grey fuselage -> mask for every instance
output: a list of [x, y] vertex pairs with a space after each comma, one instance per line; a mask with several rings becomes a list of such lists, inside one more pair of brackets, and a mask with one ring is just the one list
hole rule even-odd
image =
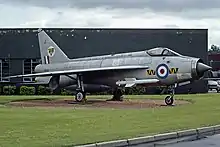
[[[143, 86], [157, 86], [166, 85], [166, 86], [187, 81], [190, 81], [199, 79], [202, 76], [197, 73], [196, 68], [197, 63], [201, 61], [201, 59], [181, 55], [177, 56], [153, 56], [149, 55], [146, 51], [138, 51], [140, 52], [135, 52], [116, 54], [91, 57], [80, 58], [76, 59], [72, 59], [68, 62], [48, 64], [41, 64], [35, 67], [35, 72], [37, 73], [42, 72], [55, 71], [75, 69], [95, 68], [104, 67], [111, 67], [129, 65], [141, 65], [148, 66], [148, 69], [128, 70], [106, 71], [98, 72], [92, 72], [83, 74], [83, 82], [89, 86], [89, 84], [103, 85], [111, 87], [115, 87], [117, 81], [122, 80], [126, 78], [147, 79], [158, 79], [160, 82], [155, 85], [149, 85], [147, 84]], [[65, 87], [73, 85], [76, 85], [77, 81], [76, 80], [76, 75], [69, 75], [73, 78], [71, 78], [65, 75], [61, 75], [59, 82], [59, 87]], [[157, 67], [162, 64], [168, 65], [169, 72], [165, 79], [160, 77], [159, 78], [158, 74]], [[37, 82], [42, 82], [49, 81], [51, 77], [36, 77]]]

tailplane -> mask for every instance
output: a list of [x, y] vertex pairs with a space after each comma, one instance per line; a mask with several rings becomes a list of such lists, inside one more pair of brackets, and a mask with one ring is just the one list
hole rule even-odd
[[39, 41], [40, 51], [41, 56], [42, 64], [48, 64], [57, 63], [68, 62], [70, 60], [67, 56], [59, 47], [46, 33], [46, 32], [41, 29], [39, 29], [38, 32], [38, 37]]

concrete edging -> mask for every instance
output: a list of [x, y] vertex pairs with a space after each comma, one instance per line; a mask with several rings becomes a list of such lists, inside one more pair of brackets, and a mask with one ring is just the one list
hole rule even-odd
[[[143, 144], [155, 144], [164, 141], [172, 140], [177, 139], [182, 139], [180, 138], [185, 137], [196, 136], [197, 138], [200, 136], [210, 136], [216, 134], [220, 134], [220, 125], [214, 125], [216, 126], [204, 127], [203, 127], [195, 129], [191, 129], [180, 131], [173, 132], [160, 134], [155, 135], [151, 136], [146, 136], [135, 138], [125, 139], [121, 140], [117, 140], [105, 142], [95, 143], [86, 145], [82, 145], [80, 146], [82, 147], [113, 147], [111, 146], [118, 147], [123, 147], [132, 145]], [[81, 147], [79, 146], [77, 146], [77, 147]]]

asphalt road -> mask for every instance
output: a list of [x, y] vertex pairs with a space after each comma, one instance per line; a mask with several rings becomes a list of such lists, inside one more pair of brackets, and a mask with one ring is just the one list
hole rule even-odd
[[171, 145], [167, 145], [164, 147], [187, 147], [185, 146], [190, 147], [219, 147], [220, 145], [220, 134], [217, 134], [219, 135], [210, 136], [206, 138], [194, 141], [188, 142], [184, 142]]
[[[220, 134], [212, 136], [210, 136], [206, 137], [202, 139], [193, 141], [189, 141], [181, 142], [173, 144], [163, 145], [160, 144], [153, 147], [220, 147]], [[142, 144], [144, 145], [137, 145], [133, 147], [150, 147], [153, 145], [146, 145]]]

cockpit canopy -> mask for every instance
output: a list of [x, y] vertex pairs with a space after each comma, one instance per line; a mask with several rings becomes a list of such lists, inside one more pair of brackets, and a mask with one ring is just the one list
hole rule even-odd
[[151, 56], [182, 56], [180, 54], [175, 52], [172, 50], [168, 48], [160, 47], [156, 48], [154, 48], [146, 51], [147, 54]]

